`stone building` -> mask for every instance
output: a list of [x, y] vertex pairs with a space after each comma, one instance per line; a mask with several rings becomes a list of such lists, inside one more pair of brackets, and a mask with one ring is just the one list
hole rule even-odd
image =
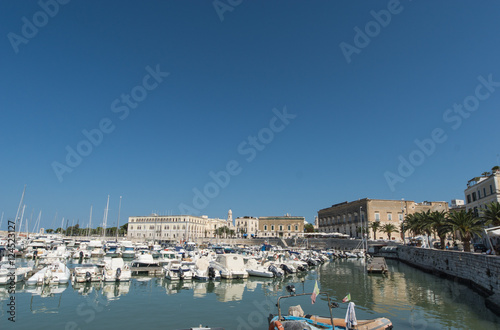
[[127, 237], [131, 239], [137, 239], [149, 241], [168, 241], [177, 242], [189, 240], [197, 238], [210, 238], [214, 237], [217, 229], [223, 227], [227, 227], [234, 230], [234, 225], [228, 220], [232, 220], [232, 213], [230, 210], [228, 214], [228, 219], [210, 218], [206, 216], [178, 215], [163, 216], [156, 214], [152, 214], [148, 216], [137, 216], [129, 217], [128, 226], [128, 232]]
[[464, 192], [466, 200], [466, 210], [473, 210], [476, 216], [480, 216], [481, 210], [485, 208], [485, 206], [493, 202], [500, 202], [500, 170], [496, 170], [491, 173], [469, 180], [467, 187]]
[[[407, 214], [411, 214], [429, 210], [431, 211], [448, 211], [448, 202], [429, 202], [415, 203], [414, 201], [370, 199], [367, 198], [350, 202], [343, 202], [318, 211], [318, 222], [319, 232], [328, 233], [337, 233], [346, 234], [353, 238], [362, 238], [361, 228], [369, 227], [372, 222], [379, 222], [381, 227], [387, 224], [393, 224], [399, 232], [400, 226]], [[377, 239], [388, 239], [387, 235], [379, 230], [374, 234], [369, 230], [371, 237]], [[391, 236], [391, 240], [400, 239], [401, 235], [395, 232]]]
[[127, 237], [131, 239], [139, 239], [149, 241], [183, 241], [200, 237], [205, 237], [207, 228], [210, 222], [208, 218], [188, 215], [179, 215], [161, 216], [157, 214], [152, 214], [148, 216], [135, 216], [129, 217], [128, 226], [128, 232]]
[[298, 216], [292, 216], [288, 215], [283, 216], [259, 217], [258, 220], [258, 237], [281, 237], [286, 238], [303, 235], [305, 218]]
[[238, 236], [243, 237], [244, 237], [245, 234], [249, 236], [256, 236], [258, 232], [259, 228], [258, 226], [259, 220], [260, 219], [248, 216], [243, 216], [245, 217], [239, 217], [235, 219], [235, 225], [236, 231]]

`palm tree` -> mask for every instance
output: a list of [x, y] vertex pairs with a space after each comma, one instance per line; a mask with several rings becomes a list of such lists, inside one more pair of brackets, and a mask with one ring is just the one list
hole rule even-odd
[[373, 231], [374, 239], [376, 239], [376, 235], [377, 231], [379, 231], [381, 225], [380, 222], [376, 221], [373, 222], [367, 227]]
[[440, 239], [441, 249], [445, 249], [445, 243], [446, 235], [452, 230], [451, 226], [448, 221], [447, 217], [447, 213], [444, 211], [435, 211], [429, 214], [429, 218], [431, 223], [431, 227], [432, 227], [434, 231]]
[[493, 202], [487, 205], [486, 204], [486, 208], [482, 213], [482, 217], [485, 222], [485, 224], [489, 225], [498, 226], [500, 225], [500, 203], [496, 202]]
[[382, 230], [380, 230], [388, 235], [388, 239], [391, 240], [391, 234], [394, 232], [399, 232], [395, 225], [391, 224], [386, 224], [382, 226]]
[[481, 175], [485, 177], [489, 176], [491, 173], [489, 172], [483, 172]]
[[460, 238], [464, 246], [464, 252], [470, 252], [470, 242], [474, 234], [478, 235], [483, 232], [484, 224], [483, 220], [481, 218], [477, 218], [471, 210], [467, 211], [467, 212], [463, 210], [459, 212], [453, 212], [449, 214], [449, 220], [452, 227], [454, 231], [458, 231], [460, 235]]

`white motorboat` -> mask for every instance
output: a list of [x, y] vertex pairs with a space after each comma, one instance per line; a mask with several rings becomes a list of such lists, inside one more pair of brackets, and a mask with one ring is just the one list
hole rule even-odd
[[246, 271], [244, 261], [242, 256], [237, 254], [218, 254], [215, 261], [210, 261], [210, 266], [214, 267], [214, 269], [220, 271], [221, 277], [229, 279], [238, 278], [248, 278], [248, 272]]
[[168, 264], [171, 260], [181, 260], [181, 258], [175, 251], [167, 250], [162, 250], [157, 253], [159, 253], [159, 257], [156, 259], [154, 259], [160, 263], [160, 265], [164, 265]]
[[121, 242], [122, 258], [135, 258], [136, 253], [135, 250], [134, 246], [131, 241], [123, 241]]
[[82, 242], [76, 251], [73, 253], [72, 258], [75, 259], [87, 259], [91, 257], [91, 252], [89, 251], [87, 243], [84, 243]]
[[114, 258], [121, 257], [122, 255], [121, 249], [117, 243], [113, 242], [109, 242], [107, 243], [106, 244], [106, 248], [105, 257], [109, 257]]
[[190, 280], [193, 278], [193, 274], [190, 268], [182, 264], [182, 262], [176, 259], [174, 259], [164, 266], [163, 265], [163, 269], [165, 273], [165, 277], [170, 280], [174, 281], [179, 280]]
[[91, 253], [91, 257], [94, 258], [98, 258], [104, 256], [105, 251], [104, 253], [102, 242], [98, 240], [92, 240], [91, 242], [90, 240], [88, 247]]
[[99, 282], [103, 280], [103, 273], [102, 268], [99, 267], [95, 265], [84, 265], [76, 267], [75, 268], [73, 274], [73, 281], [78, 283], [89, 282]]
[[2, 263], [0, 266], [0, 285], [19, 283], [24, 280], [28, 272], [32, 270], [32, 267], [23, 267], [9, 268], [9, 263], [5, 262], [7, 263]]
[[146, 268], [155, 267], [159, 267], [160, 265], [158, 261], [153, 259], [153, 257], [149, 251], [147, 250], [142, 250], [138, 252], [138, 257], [131, 262], [131, 267], [137, 267]]
[[220, 271], [216, 271], [214, 267], [210, 266], [210, 260], [206, 257], [201, 257], [195, 261], [195, 264], [191, 268], [193, 274], [193, 278], [197, 280], [205, 281], [210, 280], [221, 280]]
[[67, 283], [70, 279], [70, 272], [67, 266], [59, 261], [49, 265], [40, 270], [27, 280], [26, 284], [29, 285], [56, 284]]
[[131, 271], [129, 265], [125, 264], [122, 258], [104, 258], [105, 267], [104, 268], [104, 281], [109, 282], [126, 282], [130, 281], [131, 277]]
[[254, 259], [249, 259], [246, 266], [246, 270], [250, 276], [254, 276], [271, 278], [275, 276], [274, 275], [273, 272], [269, 271], [268, 268], [259, 263]]

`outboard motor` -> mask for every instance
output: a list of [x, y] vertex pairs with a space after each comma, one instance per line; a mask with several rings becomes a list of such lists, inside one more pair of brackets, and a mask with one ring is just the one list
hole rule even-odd
[[281, 264], [280, 267], [286, 274], [292, 274], [292, 272], [290, 268], [285, 264]]
[[117, 268], [116, 273], [116, 279], [119, 279], [121, 275], [121, 268]]
[[278, 270], [274, 265], [270, 265], [268, 269], [269, 271], [273, 273], [274, 277], [281, 277], [282, 275], [282, 273], [278, 271]]
[[216, 276], [215, 269], [213, 267], [209, 267], [208, 270], [208, 278], [210, 279], [214, 279]]
[[91, 274], [88, 270], [85, 275], [85, 278], [86, 282], [91, 282], [91, 278], [92, 278]]
[[306, 260], [308, 261], [307, 262], [308, 266], [313, 267], [317, 265], [317, 263], [313, 260], [310, 258]]
[[300, 271], [306, 271], [306, 268], [304, 266], [300, 265], [296, 268]]
[[184, 273], [182, 269], [183, 268], [179, 268], [179, 278], [182, 279], [184, 278]]

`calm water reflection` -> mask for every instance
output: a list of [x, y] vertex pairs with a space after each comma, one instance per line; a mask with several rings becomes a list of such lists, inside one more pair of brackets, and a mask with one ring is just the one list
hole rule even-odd
[[[358, 319], [384, 316], [391, 319], [395, 329], [499, 329], [500, 319], [484, 307], [484, 299], [463, 285], [419, 271], [404, 264], [388, 260], [390, 271], [389, 276], [367, 275], [362, 260], [339, 260], [323, 265], [319, 268], [301, 276], [289, 276], [284, 281], [256, 278], [215, 282], [172, 282], [160, 277], [134, 277], [130, 283], [104, 283], [80, 284], [40, 288], [18, 285], [16, 295], [16, 323], [13, 327], [7, 320], [7, 300], [9, 296], [6, 287], [0, 287], [0, 328], [33, 329], [45, 328], [56, 329], [158, 329], [180, 329], [200, 325], [218, 326], [227, 329], [268, 329], [267, 317], [269, 310], [276, 312], [275, 304], [278, 296], [284, 295], [286, 285], [294, 284], [298, 292], [311, 292], [317, 279], [322, 292], [328, 292], [333, 299], [339, 302], [348, 292], [355, 303]], [[302, 297], [283, 305], [300, 304], [306, 313], [328, 315], [328, 309], [320, 300], [313, 306], [309, 297]], [[340, 307], [334, 310], [335, 317], [344, 317], [347, 305], [340, 303]]]

